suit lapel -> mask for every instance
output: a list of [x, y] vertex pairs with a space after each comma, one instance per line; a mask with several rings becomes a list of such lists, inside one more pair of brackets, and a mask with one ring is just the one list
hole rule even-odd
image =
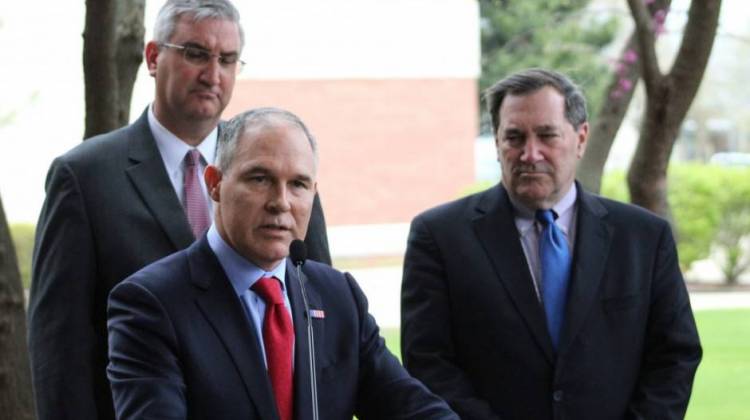
[[141, 117], [128, 128], [131, 132], [128, 136], [129, 146], [128, 157], [131, 165], [125, 170], [146, 206], [163, 229], [176, 249], [183, 249], [192, 243], [194, 239], [184, 212], [168, 176], [154, 138], [148, 125], [147, 110]]
[[535, 339], [549, 360], [554, 361], [554, 354], [548, 333], [543, 309], [536, 295], [526, 259], [521, 245], [519, 236], [511, 209], [511, 205], [504, 187], [501, 185], [486, 192], [481, 198], [476, 209], [476, 215], [472, 222], [475, 233], [486, 252], [498, 276]]
[[595, 196], [585, 192], [579, 183], [577, 226], [572, 274], [566, 309], [566, 319], [560, 345], [561, 352], [574, 341], [597, 298], [599, 287], [605, 271], [611, 240], [611, 229], [604, 219], [607, 212]]
[[[297, 269], [287, 258], [286, 276], [287, 280], [286, 284], [292, 309], [295, 334], [294, 393], [294, 404], [295, 420], [309, 419], [312, 412], [311, 385], [309, 354], [309, 342], [307, 334], [307, 320], [313, 322], [314, 331], [315, 351], [316, 356], [320, 356], [322, 341], [324, 337], [323, 319], [311, 319], [305, 311], [302, 294], [299, 281], [303, 281], [307, 295], [309, 307], [315, 309], [322, 309], [320, 296], [310, 284], [309, 277], [301, 271], [302, 280], [297, 274]], [[316, 373], [320, 371], [320, 358], [316, 357]]]
[[241, 302], [236, 295], [218, 260], [209, 247], [206, 236], [189, 248], [191, 277], [192, 283], [203, 291], [196, 299], [197, 306], [221, 340], [239, 372], [250, 399], [258, 409], [259, 417], [265, 419], [278, 419], [271, 385], [267, 375], [257, 334], [247, 318]]

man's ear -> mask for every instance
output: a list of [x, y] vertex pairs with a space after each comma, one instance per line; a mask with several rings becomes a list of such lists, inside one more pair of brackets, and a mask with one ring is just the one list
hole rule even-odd
[[576, 133], [577, 138], [576, 141], [576, 154], [578, 159], [582, 158], [586, 150], [589, 132], [589, 126], [588, 122], [583, 122], [578, 129]]
[[211, 198], [214, 202], [220, 202], [220, 186], [222, 178], [222, 173], [219, 168], [213, 165], [208, 165], [204, 172], [204, 178], [206, 185], [208, 193]]
[[144, 51], [144, 57], [149, 73], [154, 78], [156, 74], [157, 64], [157, 58], [160, 51], [159, 47], [156, 42], [152, 40], [148, 42], [145, 46]]

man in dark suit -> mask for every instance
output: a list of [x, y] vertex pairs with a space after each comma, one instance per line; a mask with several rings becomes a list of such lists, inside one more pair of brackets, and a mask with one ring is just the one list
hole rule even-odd
[[574, 181], [576, 163], [584, 153], [588, 132], [584, 97], [564, 74], [533, 68], [510, 76], [489, 89], [486, 96], [502, 170], [502, 184], [430, 210], [414, 218], [408, 241], [402, 290], [402, 346], [404, 363], [410, 373], [444, 398], [463, 419], [680, 419], [685, 414], [701, 349], [685, 285], [680, 272], [674, 241], [668, 223], [645, 210], [590, 194]]
[[[231, 96], [243, 43], [239, 16], [233, 6], [225, 0], [203, 1], [172, 1], [166, 3], [158, 15], [154, 37], [145, 47], [145, 60], [150, 73], [155, 79], [155, 99], [141, 117], [130, 126], [88, 140], [53, 162], [46, 181], [47, 196], [37, 228], [29, 313], [29, 341], [38, 419], [110, 419], [114, 417], [110, 387], [107, 381], [106, 300], [112, 287], [145, 265], [188, 246], [205, 230], [210, 222], [210, 200], [202, 184], [202, 169], [213, 160], [220, 116]], [[330, 263], [324, 221], [320, 206], [317, 201], [307, 239], [312, 257]], [[200, 156], [191, 173], [183, 161], [187, 152], [199, 152]], [[189, 197], [197, 198], [190, 205]]]
[[[115, 287], [109, 297], [108, 322], [110, 349], [109, 375], [118, 419], [311, 419], [313, 407], [307, 323], [312, 322], [319, 419], [351, 419], [355, 414], [362, 419], [457, 419], [446, 404], [408, 374], [386, 347], [373, 318], [367, 312], [367, 301], [352, 277], [322, 264], [307, 261], [300, 275], [287, 257], [291, 240], [305, 236], [316, 187], [317, 158], [315, 142], [303, 123], [293, 114], [272, 107], [245, 112], [230, 121], [220, 136], [217, 165], [206, 168], [206, 184], [214, 203], [215, 219], [206, 236], [186, 249], [145, 267]], [[300, 283], [304, 282], [310, 310], [306, 312]]]

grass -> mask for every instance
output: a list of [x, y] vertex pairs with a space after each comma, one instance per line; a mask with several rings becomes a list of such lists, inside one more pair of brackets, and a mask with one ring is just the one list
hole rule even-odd
[[[750, 344], [750, 309], [738, 309], [736, 310], [703, 310], [695, 313], [704, 353], [702, 362], [697, 372], [686, 420], [742, 420], [750, 418]], [[399, 330], [395, 328], [385, 328], [381, 332], [389, 349], [400, 358], [400, 343]]]
[[750, 399], [750, 310], [745, 309], [737, 310], [709, 310], [696, 312], [696, 318], [704, 352], [703, 359], [698, 369], [686, 420], [737, 420], [750, 418], [750, 409], [747, 404]]

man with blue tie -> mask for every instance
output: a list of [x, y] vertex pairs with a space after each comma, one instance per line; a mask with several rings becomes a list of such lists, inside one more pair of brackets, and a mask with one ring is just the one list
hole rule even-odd
[[509, 76], [494, 85], [485, 93], [503, 177], [500, 185], [424, 212], [413, 220], [406, 252], [402, 290], [402, 350], [404, 363], [409, 372], [446, 400], [462, 419], [683, 419], [701, 355], [701, 348], [669, 223], [642, 209], [589, 194], [575, 180], [576, 166], [585, 150], [589, 131], [583, 94], [564, 74], [544, 69], [528, 69]]
[[374, 320], [367, 312], [367, 301], [351, 275], [309, 260], [301, 271], [288, 259], [291, 241], [305, 237], [316, 191], [317, 156], [315, 141], [302, 121], [290, 112], [273, 108], [263, 108], [244, 112], [227, 123], [219, 138], [217, 162], [205, 170], [206, 187], [214, 203], [214, 221], [207, 234], [188, 248], [145, 267], [115, 287], [109, 297], [108, 318], [110, 361], [107, 369], [118, 419], [234, 419], [257, 420], [351, 419], [354, 414], [363, 419], [458, 419], [446, 404], [409, 375], [386, 347]]

